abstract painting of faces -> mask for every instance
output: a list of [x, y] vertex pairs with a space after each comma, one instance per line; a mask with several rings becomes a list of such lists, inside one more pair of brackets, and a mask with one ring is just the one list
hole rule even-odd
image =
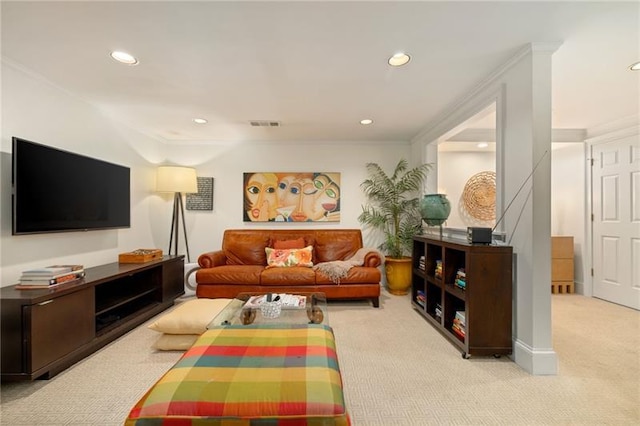
[[243, 222], [316, 222], [323, 221], [340, 222], [340, 173], [328, 172], [244, 172], [243, 177], [244, 193]]

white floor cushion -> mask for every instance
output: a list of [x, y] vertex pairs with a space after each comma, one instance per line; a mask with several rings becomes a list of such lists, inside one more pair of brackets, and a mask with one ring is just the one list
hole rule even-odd
[[200, 335], [196, 334], [165, 334], [163, 333], [157, 340], [152, 347], [157, 350], [168, 351], [185, 351], [193, 345]]
[[148, 328], [158, 332], [177, 335], [181, 334], [194, 335], [199, 335], [206, 331], [206, 327], [217, 314], [228, 305], [232, 299], [192, 299], [181, 303], [169, 312], [161, 316], [151, 323]]

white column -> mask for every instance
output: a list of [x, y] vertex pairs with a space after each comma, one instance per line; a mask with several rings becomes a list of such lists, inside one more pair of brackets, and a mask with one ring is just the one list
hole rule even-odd
[[[551, 312], [551, 273], [550, 246], [551, 224], [551, 56], [558, 46], [533, 43], [529, 54], [518, 64], [519, 72], [514, 75], [514, 81], [507, 84], [507, 116], [505, 132], [505, 191], [507, 201], [512, 200], [518, 190], [522, 189], [505, 217], [507, 237], [516, 254], [514, 324], [515, 338], [514, 357], [516, 362], [534, 375], [557, 374], [557, 357], [552, 347]], [[526, 185], [522, 186], [535, 168], [535, 172]]]

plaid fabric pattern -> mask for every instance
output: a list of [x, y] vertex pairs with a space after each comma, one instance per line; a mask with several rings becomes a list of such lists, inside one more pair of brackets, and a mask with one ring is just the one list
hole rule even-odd
[[128, 426], [143, 426], [152, 425], [175, 426], [179, 425], [260, 426], [328, 425], [345, 426], [351, 424], [345, 408], [341, 376], [338, 363], [333, 332], [329, 326], [317, 324], [301, 325], [287, 324], [232, 326], [219, 327], [206, 331], [172, 368], [150, 389], [132, 409], [125, 423]]

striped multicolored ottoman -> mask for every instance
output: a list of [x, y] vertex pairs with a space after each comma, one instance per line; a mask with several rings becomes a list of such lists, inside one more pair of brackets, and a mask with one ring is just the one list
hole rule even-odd
[[350, 421], [345, 406], [341, 375], [338, 363], [333, 332], [329, 326], [312, 324], [304, 325], [285, 324], [218, 327], [205, 332], [172, 368], [135, 404], [126, 420], [125, 425], [223, 425], [349, 425]]

